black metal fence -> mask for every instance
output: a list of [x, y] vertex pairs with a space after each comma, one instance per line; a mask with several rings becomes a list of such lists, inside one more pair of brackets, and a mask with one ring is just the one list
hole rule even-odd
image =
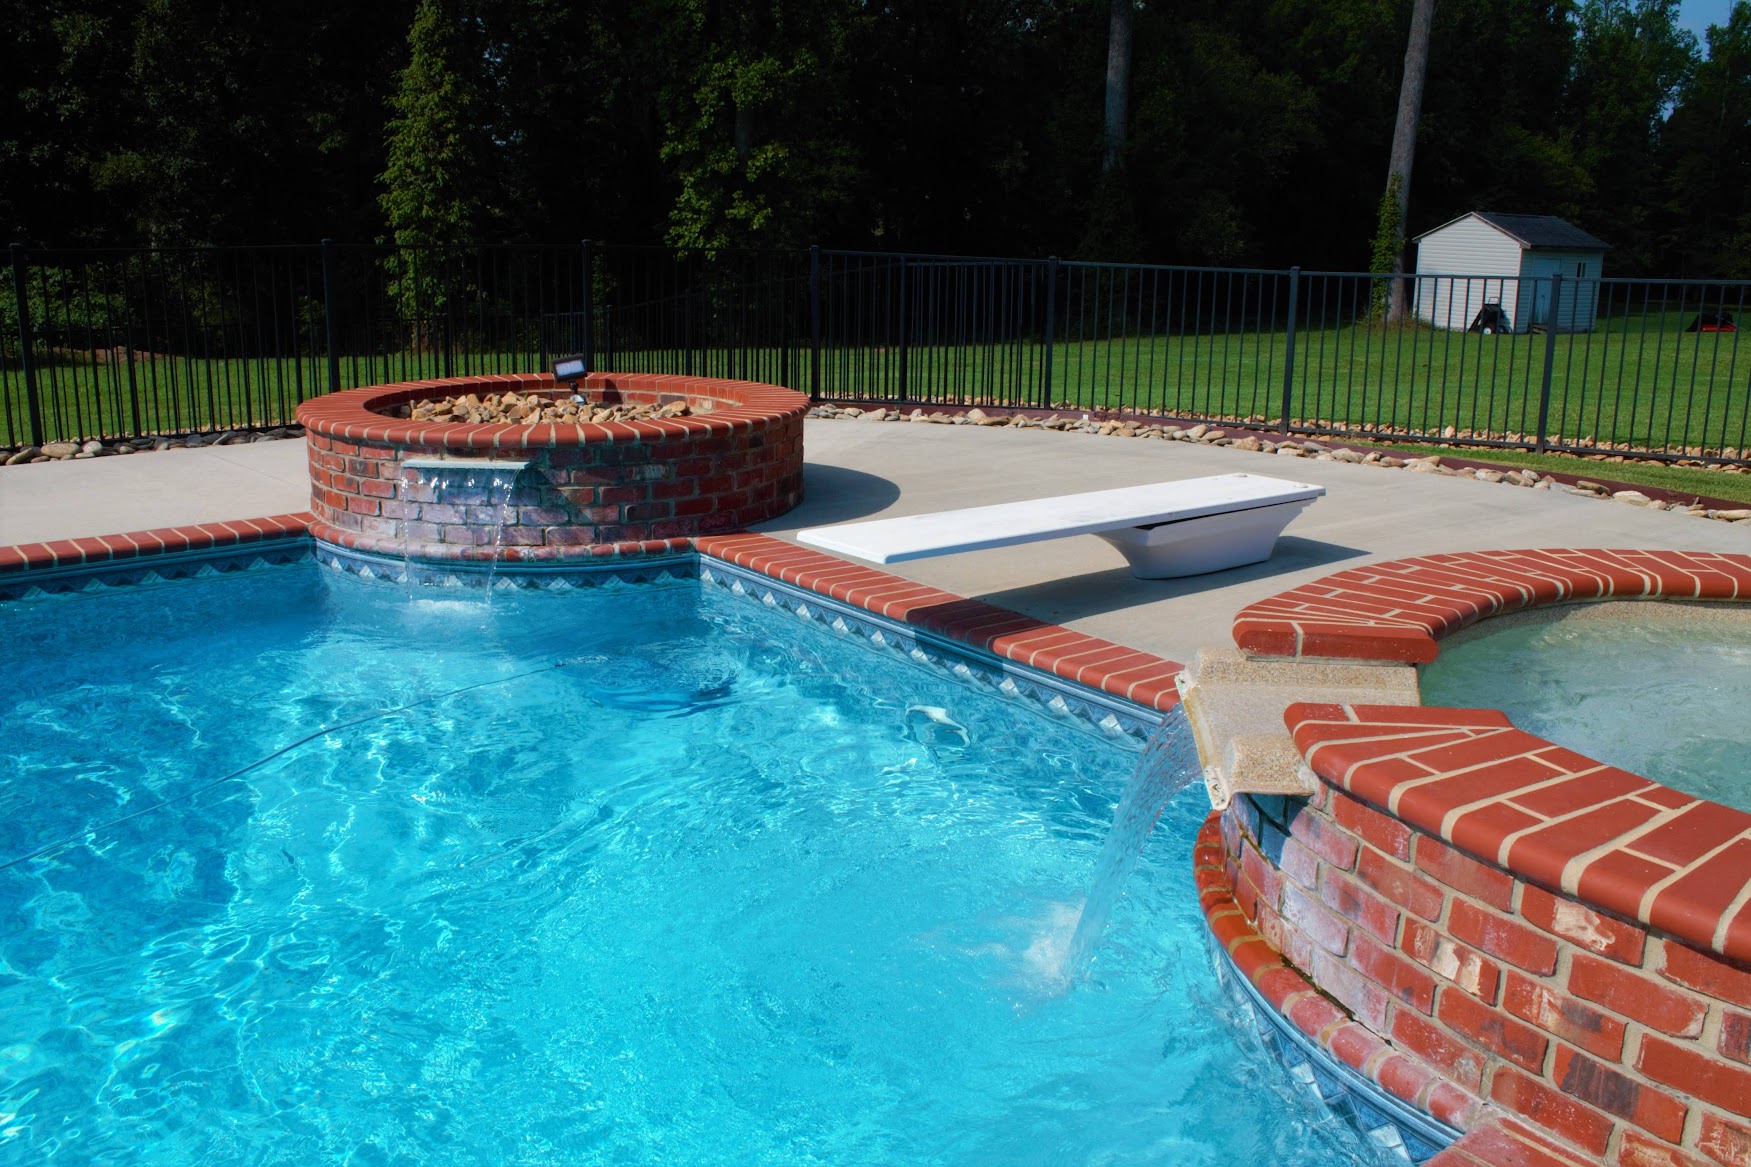
[[[799, 250], [691, 252], [582, 243], [566, 246], [465, 246], [416, 249], [358, 246], [112, 251], [8, 250], [10, 296], [0, 290], [0, 444], [258, 427], [289, 422], [299, 401], [339, 388], [419, 378], [544, 369], [554, 355], [582, 351], [602, 369], [732, 377], [789, 385], [822, 400], [1126, 411], [1250, 424], [1289, 432], [1751, 462], [1751, 349], [1741, 355], [1738, 331], [1751, 283], [1540, 277], [1395, 276]], [[1390, 311], [1396, 281], [1402, 313]]]

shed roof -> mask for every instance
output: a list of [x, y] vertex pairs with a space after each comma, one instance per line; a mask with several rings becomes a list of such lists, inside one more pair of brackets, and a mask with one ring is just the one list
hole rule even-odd
[[1574, 250], [1609, 250], [1611, 245], [1556, 216], [1474, 211], [1415, 237], [1424, 238], [1468, 217], [1475, 216], [1519, 242], [1523, 248], [1544, 248]]

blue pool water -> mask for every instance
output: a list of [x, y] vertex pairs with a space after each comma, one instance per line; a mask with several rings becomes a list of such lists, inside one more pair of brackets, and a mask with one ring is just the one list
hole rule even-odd
[[1209, 962], [1190, 876], [1190, 842], [1206, 809], [1195, 789], [1167, 808], [1084, 982], [1066, 990], [1058, 966], [1134, 751], [699, 584], [465, 601], [421, 600], [305, 567], [1, 609], [0, 892], [0, 1163], [19, 1164], [495, 1165], [500, 1164], [1301, 1164], [1371, 1163], [1366, 1143], [1302, 1097], [1227, 1008]]

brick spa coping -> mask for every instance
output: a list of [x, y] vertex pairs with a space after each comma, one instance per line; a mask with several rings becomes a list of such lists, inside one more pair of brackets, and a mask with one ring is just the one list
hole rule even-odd
[[[1485, 861], [1569, 896], [1739, 961], [1751, 961], [1751, 814], [1685, 794], [1521, 731], [1500, 711], [1304, 703], [1286, 709], [1286, 726], [1314, 772], [1327, 783]], [[1486, 617], [1542, 605], [1614, 600], [1751, 601], [1751, 554], [1627, 550], [1539, 549], [1432, 555], [1351, 568], [1249, 605], [1233, 620], [1233, 639], [1254, 657], [1335, 658], [1402, 664], [1433, 661], [1439, 638]]]
[[809, 406], [807, 397], [795, 391], [761, 383], [697, 377], [595, 372], [580, 381], [579, 391], [618, 389], [656, 397], [686, 397], [711, 400], [718, 406], [713, 412], [670, 418], [579, 424], [471, 424], [389, 418], [381, 410], [436, 396], [486, 393], [555, 391], [559, 388], [550, 374], [501, 374], [413, 381], [341, 391], [305, 402], [298, 407], [298, 420], [309, 432], [354, 443], [386, 443], [479, 452], [506, 449], [548, 448], [595, 443], [659, 442], [690, 437], [730, 436], [774, 417], [801, 416]]

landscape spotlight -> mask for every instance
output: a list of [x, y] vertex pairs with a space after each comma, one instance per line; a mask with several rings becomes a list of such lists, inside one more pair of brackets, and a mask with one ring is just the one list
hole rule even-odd
[[568, 383], [575, 393], [577, 386], [577, 382], [587, 374], [587, 362], [581, 354], [556, 358], [552, 365], [555, 383], [564, 382]]

